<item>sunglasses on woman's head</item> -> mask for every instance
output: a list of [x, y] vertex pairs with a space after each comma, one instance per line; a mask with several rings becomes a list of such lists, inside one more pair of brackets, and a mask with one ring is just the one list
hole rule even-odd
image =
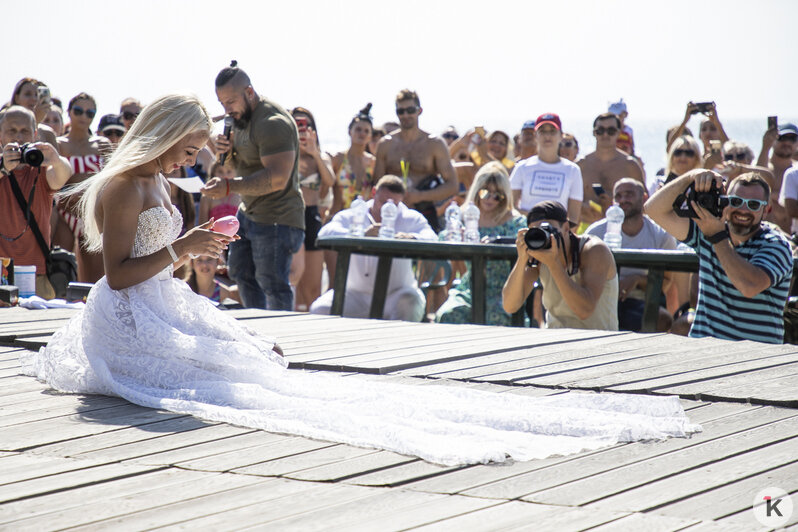
[[725, 154], [724, 159], [726, 161], [733, 161], [731, 160], [744, 161], [746, 158], [746, 153], [742, 152], [737, 152], [739, 153], [729, 153]]
[[758, 212], [766, 203], [765, 201], [756, 199], [747, 199], [734, 195], [727, 196], [729, 203], [731, 207], [738, 208], [745, 204], [748, 209], [753, 212]]
[[504, 194], [499, 192], [491, 193], [490, 190], [484, 188], [479, 191], [478, 195], [480, 199], [484, 200], [485, 199], [490, 198], [496, 201], [503, 201], [506, 197]]
[[697, 154], [694, 150], [690, 149], [676, 149], [673, 153], [674, 158], [675, 157], [684, 156], [689, 157], [693, 157]]
[[80, 116], [85, 113], [88, 118], [93, 119], [96, 114], [96, 109], [91, 109], [85, 110], [81, 107], [76, 105], [72, 107], [72, 111], [76, 116]]

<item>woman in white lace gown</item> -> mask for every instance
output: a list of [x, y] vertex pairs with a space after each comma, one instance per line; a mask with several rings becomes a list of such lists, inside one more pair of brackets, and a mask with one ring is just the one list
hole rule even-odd
[[84, 310], [54, 335], [47, 347], [23, 357], [23, 370], [63, 392], [117, 395], [139, 405], [195, 415], [201, 418], [361, 446], [385, 449], [448, 465], [539, 458], [597, 448], [621, 441], [647, 440], [686, 435], [701, 429], [688, 421], [677, 398], [570, 393], [552, 397], [536, 398], [442, 386], [406, 386], [289, 370], [273, 340], [254, 335], [172, 275], [172, 269], [193, 254], [217, 256], [232, 239], [201, 226], [177, 239], [181, 226], [180, 214], [169, 202], [169, 186], [161, 174], [182, 165], [192, 165], [211, 130], [209, 115], [195, 96], [171, 95], [160, 98], [144, 109], [102, 172], [85, 181], [79, 190], [89, 244], [103, 250], [106, 275], [93, 287]]

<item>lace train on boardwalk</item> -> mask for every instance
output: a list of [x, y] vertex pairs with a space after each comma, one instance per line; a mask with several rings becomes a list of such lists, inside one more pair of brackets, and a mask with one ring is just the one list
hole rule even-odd
[[[700, 426], [689, 423], [677, 398], [608, 394], [569, 394], [539, 398], [443, 386], [409, 386], [348, 378], [338, 375], [287, 370], [285, 361], [273, 351], [274, 340], [253, 335], [237, 321], [215, 308], [208, 300], [193, 293], [184, 282], [172, 278], [170, 269], [142, 283], [120, 291], [111, 290], [103, 277], [92, 290], [85, 309], [54, 335], [47, 347], [22, 357], [23, 371], [62, 391], [120, 396], [136, 404], [254, 428], [398, 452], [445, 465], [532, 459], [573, 453], [628, 441], [652, 440], [698, 432]], [[180, 216], [160, 207], [141, 213], [133, 253], [134, 257], [153, 253], [175, 238], [181, 226]]]

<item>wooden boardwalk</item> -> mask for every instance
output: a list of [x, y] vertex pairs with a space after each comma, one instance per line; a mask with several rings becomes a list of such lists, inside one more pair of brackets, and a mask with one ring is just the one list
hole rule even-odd
[[[230, 311], [253, 329], [278, 337], [292, 368], [342, 372], [347, 379], [405, 383], [422, 386], [458, 386], [538, 396], [582, 391], [679, 395], [691, 420], [702, 424], [704, 431], [688, 439], [628, 444], [570, 456], [499, 465], [446, 468], [406, 456], [248, 429], [140, 407], [117, 398], [56, 394], [34, 379], [19, 375], [19, 353], [42, 345], [75, 311], [1, 309], [0, 318], [0, 412], [0, 530], [132, 530], [155, 529], [233, 530], [516, 530], [761, 530], [751, 510], [754, 494], [769, 486], [787, 490], [798, 507], [798, 347], [620, 332], [527, 329], [406, 323], [250, 310]], [[798, 508], [787, 523], [798, 525]]]

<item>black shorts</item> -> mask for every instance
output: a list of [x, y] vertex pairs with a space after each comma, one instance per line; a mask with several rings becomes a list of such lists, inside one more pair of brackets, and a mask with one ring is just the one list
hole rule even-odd
[[319, 211], [317, 206], [306, 206], [305, 211], [305, 251], [316, 251], [320, 249], [316, 247], [316, 241], [319, 232], [322, 226], [322, 222]]

